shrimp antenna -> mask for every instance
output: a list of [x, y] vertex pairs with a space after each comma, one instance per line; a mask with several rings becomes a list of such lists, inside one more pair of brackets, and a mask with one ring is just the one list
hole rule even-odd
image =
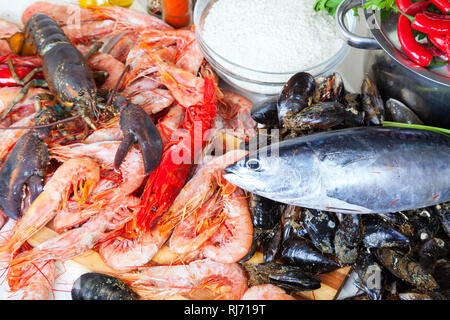
[[26, 126], [6, 127], [0, 127], [0, 130], [16, 130], [35, 129], [39, 129], [48, 127], [71, 121], [81, 117], [81, 115], [78, 115], [71, 117], [61, 120], [43, 125], [30, 126]]

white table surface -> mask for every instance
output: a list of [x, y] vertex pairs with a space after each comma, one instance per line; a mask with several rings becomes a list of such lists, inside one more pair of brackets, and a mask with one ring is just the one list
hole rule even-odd
[[[55, 282], [53, 292], [48, 299], [65, 300], [71, 300], [70, 292], [73, 282], [81, 275], [90, 271], [74, 261], [68, 261], [63, 264], [57, 262], [57, 278]], [[347, 90], [355, 92], [359, 91], [363, 76], [364, 51], [350, 48], [349, 54], [337, 70], [343, 77]], [[14, 0], [13, 5], [8, 1], [0, 1], [0, 18], [17, 23], [21, 23], [21, 17], [23, 10], [35, 0]], [[354, 273], [343, 288], [339, 296], [341, 298], [353, 295], [357, 291], [353, 285]], [[8, 288], [5, 279], [5, 274], [1, 274], [0, 279], [0, 299], [8, 299], [9, 293], [5, 290]], [[146, 0], [135, 0], [131, 8], [138, 10], [145, 10], [145, 6]], [[359, 34], [367, 34], [365, 23], [362, 18], [357, 25], [356, 32]], [[46, 0], [46, 1], [60, 4], [69, 3], [79, 3], [75, 0]], [[253, 97], [246, 95], [251, 99]]]

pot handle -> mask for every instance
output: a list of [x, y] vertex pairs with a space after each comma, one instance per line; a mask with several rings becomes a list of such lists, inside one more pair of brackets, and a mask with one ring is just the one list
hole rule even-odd
[[343, 0], [337, 8], [336, 13], [336, 21], [339, 28], [343, 37], [347, 44], [355, 48], [362, 49], [381, 49], [381, 47], [376, 39], [369, 37], [362, 37], [355, 34], [349, 31], [344, 22], [347, 12], [353, 8], [362, 6], [364, 0]]

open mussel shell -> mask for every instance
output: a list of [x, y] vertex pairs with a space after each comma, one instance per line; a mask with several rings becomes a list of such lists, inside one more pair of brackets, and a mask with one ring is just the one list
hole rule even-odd
[[312, 103], [316, 103], [332, 101], [338, 101], [343, 95], [345, 91], [343, 79], [339, 73], [333, 73], [326, 76], [320, 76], [316, 78], [315, 83], [315, 88], [314, 92], [312, 96]]
[[393, 248], [401, 248], [405, 249], [409, 248], [410, 242], [409, 238], [388, 224], [383, 222], [383, 220], [367, 215], [369, 216], [363, 217], [362, 224], [362, 242], [366, 248], [380, 248], [384, 247]]
[[132, 291], [131, 291], [125, 283], [119, 279], [105, 274], [90, 272], [92, 273], [86, 273], [80, 276], [74, 283], [71, 291], [72, 299], [75, 300], [137, 300], [137, 295]]
[[304, 218], [303, 222], [306, 230], [315, 247], [321, 251], [321, 252], [330, 254], [334, 253], [334, 238], [336, 230], [338, 226], [338, 221], [334, 213], [323, 211], [316, 210], [312, 209], [305, 209], [304, 214]]
[[422, 120], [409, 108], [401, 102], [395, 99], [390, 98], [386, 101], [385, 108], [386, 118], [390, 121], [411, 124], [419, 124], [419, 125], [423, 124]]
[[300, 72], [295, 74], [287, 81], [282, 90], [278, 98], [277, 106], [278, 118], [280, 124], [282, 124], [284, 116], [289, 112], [295, 113], [300, 111], [305, 108], [310, 104], [311, 98], [315, 88], [315, 81], [314, 77], [310, 74], [305, 72]]
[[366, 76], [363, 80], [361, 87], [362, 103], [363, 110], [365, 111], [366, 116], [366, 120], [369, 124], [376, 125], [380, 125], [384, 119], [384, 113], [385, 113], [383, 100], [382, 99], [377, 88], [374, 83], [370, 78]]
[[375, 249], [375, 254], [378, 260], [385, 267], [393, 274], [402, 280], [412, 285], [420, 292], [430, 292], [439, 289], [439, 286], [433, 276], [420, 264], [412, 259], [409, 255], [397, 250], [386, 248]]
[[267, 283], [270, 283], [278, 286], [290, 291], [295, 291], [314, 290], [321, 287], [321, 280], [317, 277], [307, 273], [299, 267], [281, 264], [280, 263], [270, 262], [271, 263], [254, 264], [246, 263], [242, 265], [248, 276], [248, 283], [250, 287], [256, 285]]
[[297, 266], [307, 272], [315, 274], [327, 273], [335, 270], [339, 268], [339, 265], [332, 256], [327, 256], [316, 249], [310, 240], [304, 239], [295, 239], [291, 238], [282, 243], [280, 255], [281, 260], [288, 265]]
[[279, 121], [278, 118], [277, 104], [278, 102], [278, 96], [273, 96], [275, 97], [271, 97], [255, 102], [253, 105], [250, 113], [253, 120], [258, 123], [268, 126], [277, 126]]

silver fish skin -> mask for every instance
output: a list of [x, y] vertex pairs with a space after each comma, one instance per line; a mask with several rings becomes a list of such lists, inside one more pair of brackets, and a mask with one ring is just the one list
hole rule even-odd
[[344, 213], [388, 213], [424, 207], [450, 201], [450, 137], [440, 133], [424, 130], [388, 127], [360, 127], [319, 133], [283, 141], [252, 152], [247, 157], [225, 168], [224, 178], [230, 182], [249, 192], [283, 203], [320, 210]]

